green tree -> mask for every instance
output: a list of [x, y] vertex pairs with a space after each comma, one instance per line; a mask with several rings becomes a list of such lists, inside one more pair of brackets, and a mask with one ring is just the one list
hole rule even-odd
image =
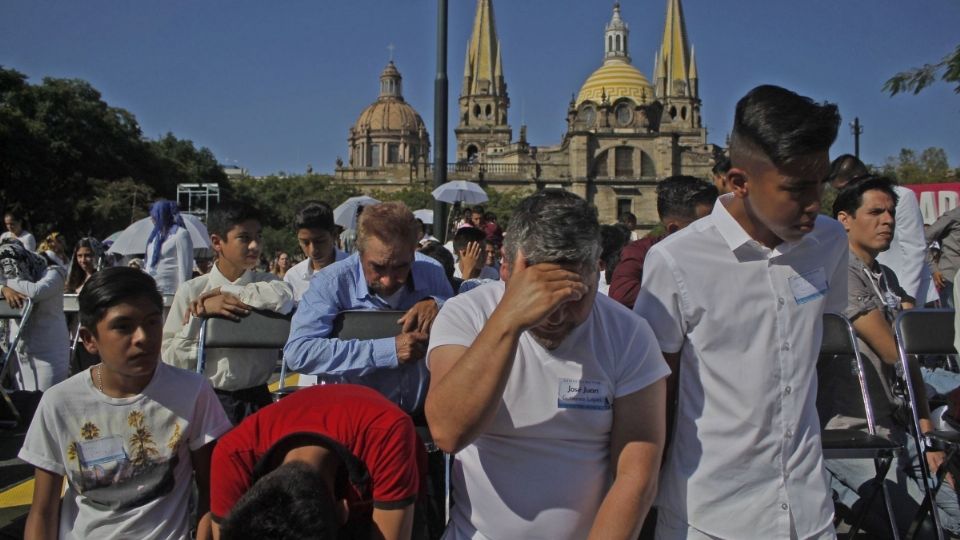
[[902, 92], [910, 92], [916, 94], [933, 84], [938, 79], [948, 83], [957, 83], [953, 91], [960, 94], [960, 44], [954, 51], [947, 55], [939, 62], [901, 72], [886, 81], [883, 90], [893, 96]]
[[942, 148], [931, 147], [922, 151], [918, 156], [915, 150], [907, 148], [901, 149], [899, 155], [895, 157], [889, 157], [880, 169], [879, 173], [893, 178], [902, 184], [936, 183], [946, 181], [951, 173], [946, 152]]

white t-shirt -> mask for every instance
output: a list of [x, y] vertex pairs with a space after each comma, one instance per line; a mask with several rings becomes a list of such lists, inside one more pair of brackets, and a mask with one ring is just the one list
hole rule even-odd
[[89, 369], [45, 391], [18, 457], [32, 465], [67, 477], [68, 487], [61, 503], [59, 539], [89, 538], [188, 539], [188, 501], [191, 492], [192, 468], [190, 453], [219, 437], [232, 427], [205, 377], [166, 365], [159, 361], [154, 376], [141, 394], [127, 398], [110, 398], [96, 389]]
[[[316, 274], [312, 267], [311, 260], [307, 258], [290, 268], [282, 279], [293, 286], [295, 300], [298, 302], [309, 288], [310, 281]], [[335, 262], [347, 258], [349, 254], [338, 249], [334, 248], [335, 254]]]
[[9, 231], [6, 231], [0, 234], [0, 242], [9, 238], [18, 239], [24, 246], [27, 250], [36, 252], [37, 244], [34, 236], [29, 232], [25, 230], [21, 230], [21, 234], [18, 236]]
[[[585, 539], [611, 482], [610, 445], [613, 400], [638, 391], [669, 374], [649, 324], [616, 302], [598, 294], [590, 316], [554, 350], [545, 349], [528, 333], [522, 334], [499, 409], [487, 430], [457, 455], [452, 478], [457, 501], [444, 539], [530, 538]], [[492, 282], [446, 301], [432, 327], [427, 362], [432, 349], [444, 345], [470, 346], [503, 296], [505, 283]]]

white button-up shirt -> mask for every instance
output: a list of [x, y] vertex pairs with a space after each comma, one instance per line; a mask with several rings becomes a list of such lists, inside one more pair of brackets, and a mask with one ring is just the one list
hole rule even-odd
[[833, 538], [832, 504], [822, 458], [819, 422], [816, 409], [816, 364], [822, 337], [822, 313], [842, 311], [846, 304], [847, 236], [838, 222], [824, 216], [818, 217], [814, 230], [799, 241], [768, 248], [753, 240], [726, 210], [723, 196], [709, 215], [654, 246], [646, 257], [642, 287], [634, 309], [649, 321], [665, 353], [680, 353], [678, 406], [672, 441], [662, 470], [657, 505], [667, 527], [658, 527], [658, 538], [686, 537], [689, 527], [708, 535], [723, 538], [791, 538], [791, 528], [799, 538]]

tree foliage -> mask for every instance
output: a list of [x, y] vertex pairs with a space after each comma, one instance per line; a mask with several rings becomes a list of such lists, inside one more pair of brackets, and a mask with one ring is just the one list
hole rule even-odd
[[918, 155], [915, 150], [903, 147], [897, 157], [889, 157], [879, 171], [884, 175], [891, 177], [901, 184], [915, 184], [947, 182], [951, 174], [947, 154], [942, 148], [931, 147], [924, 150]]
[[883, 90], [892, 96], [904, 92], [910, 92], [915, 95], [936, 82], [938, 78], [946, 83], [957, 83], [953, 91], [960, 94], [960, 44], [954, 51], [947, 55], [939, 62], [901, 72], [886, 81]]
[[56, 229], [65, 235], [71, 243], [81, 236], [91, 234], [102, 238], [130, 223], [131, 219], [142, 217], [154, 197], [176, 198], [176, 184], [187, 182], [225, 182], [226, 178], [211, 151], [169, 134], [158, 141], [145, 139], [134, 115], [125, 109], [109, 106], [93, 86], [84, 80], [46, 78], [39, 84], [30, 84], [23, 73], [0, 66], [0, 179], [0, 203], [5, 211], [13, 211], [25, 217], [32, 232], [39, 238]]

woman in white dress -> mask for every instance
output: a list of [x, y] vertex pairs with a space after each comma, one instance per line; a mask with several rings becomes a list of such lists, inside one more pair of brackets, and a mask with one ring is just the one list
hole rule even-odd
[[[12, 369], [18, 389], [30, 391], [44, 391], [67, 378], [69, 358], [69, 338], [63, 311], [63, 297], [65, 270], [46, 256], [28, 251], [17, 239], [7, 239], [0, 246], [0, 293], [11, 306], [17, 308], [22, 306], [27, 297], [33, 301], [32, 314], [23, 329]], [[17, 328], [11, 324], [13, 332]]]
[[193, 247], [191, 239], [175, 202], [168, 200], [159, 200], [151, 206], [150, 214], [155, 227], [148, 239], [145, 252], [146, 256], [144, 270], [155, 279], [160, 293], [166, 295], [173, 295], [181, 283], [191, 279], [193, 264]]

